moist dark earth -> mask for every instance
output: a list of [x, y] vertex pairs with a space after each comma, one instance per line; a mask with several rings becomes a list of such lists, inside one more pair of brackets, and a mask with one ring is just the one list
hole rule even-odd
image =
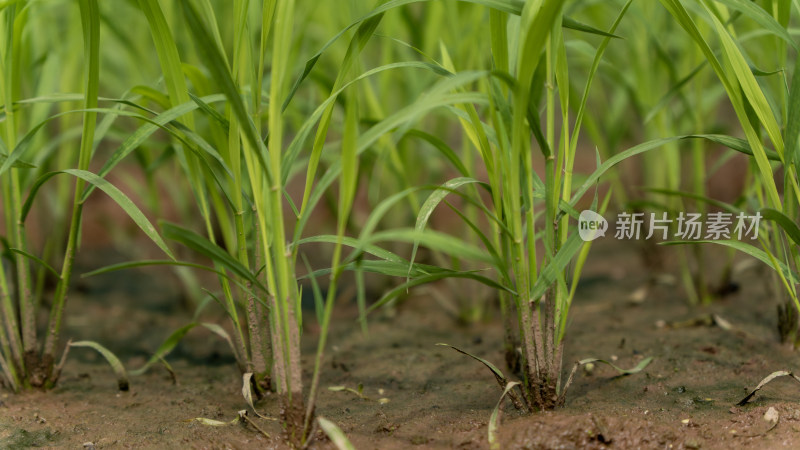
[[[621, 367], [632, 367], [651, 355], [654, 361], [638, 374], [622, 377], [603, 364], [590, 371], [579, 369], [564, 407], [549, 413], [520, 414], [507, 400], [503, 405], [498, 438], [501, 448], [563, 449], [580, 448], [662, 448], [667, 449], [800, 448], [800, 384], [786, 376], [769, 384], [745, 406], [734, 406], [764, 377], [777, 370], [794, 370], [799, 354], [778, 343], [776, 301], [765, 290], [766, 269], [739, 256], [733, 280], [739, 289], [709, 306], [689, 306], [675, 276], [654, 276], [644, 268], [638, 246], [606, 237], [594, 245], [570, 313], [564, 360], [564, 376], [576, 360], [593, 357], [611, 360]], [[418, 289], [393, 308], [370, 315], [367, 336], [358, 327], [356, 305], [341, 301], [325, 358], [317, 414], [337, 423], [357, 448], [488, 448], [487, 424], [501, 393], [490, 372], [477, 362], [436, 343], [448, 343], [489, 360], [503, 369], [502, 330], [496, 312], [480, 322], [466, 325], [454, 319], [431, 297], [429, 289]], [[233, 422], [239, 410], [250, 410], [241, 396], [241, 377], [225, 341], [198, 327], [166, 358], [176, 377], [159, 364], [131, 380], [131, 390], [120, 393], [111, 369], [91, 349], [73, 348], [58, 386], [51, 391], [14, 395], [3, 389], [0, 401], [0, 448], [283, 448], [279, 423], [270, 419], [279, 410], [276, 397], [268, 397], [255, 404], [263, 419], [248, 411], [249, 422], [210, 427], [196, 418]], [[64, 338], [96, 340], [118, 354], [128, 370], [141, 367], [162, 341], [176, 329], [192, 321], [194, 310], [182, 305], [176, 277], [162, 268], [141, 268], [80, 280], [69, 300]], [[309, 380], [318, 330], [312, 311], [308, 311], [304, 333], [305, 373]], [[727, 254], [709, 248], [707, 276], [714, 280]], [[80, 262], [84, 271], [108, 264], [106, 252], [93, 251]], [[228, 324], [213, 304], [203, 312], [199, 320]], [[311, 448], [333, 448], [332, 444], [317, 432]], [[362, 398], [350, 391], [327, 389], [334, 386], [363, 387]], [[466, 288], [449, 294], [456, 303], [475, 290]], [[777, 424], [763, 419], [770, 407], [778, 413]], [[714, 314], [730, 326], [715, 325]]]

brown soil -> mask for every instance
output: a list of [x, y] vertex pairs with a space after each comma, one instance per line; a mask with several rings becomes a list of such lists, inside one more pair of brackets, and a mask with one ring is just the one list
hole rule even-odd
[[[709, 307], [687, 307], [680, 288], [673, 284], [655, 284], [641, 304], [632, 304], [628, 295], [648, 282], [635, 248], [606, 238], [594, 246], [572, 310], [565, 352], [565, 374], [572, 362], [589, 356], [612, 360], [622, 367], [631, 367], [649, 355], [656, 359], [641, 373], [623, 378], [602, 364], [589, 373], [579, 370], [564, 407], [553, 412], [522, 415], [506, 400], [499, 437], [502, 448], [800, 448], [800, 385], [783, 378], [768, 385], [745, 407], [734, 406], [759, 380], [774, 371], [794, 368], [799, 355], [777, 344], [775, 301], [766, 297], [757, 269], [738, 275], [739, 291]], [[337, 318], [325, 362], [317, 413], [339, 425], [357, 448], [487, 448], [487, 422], [501, 392], [488, 370], [471, 359], [434, 343], [446, 342], [490, 360], [504, 370], [500, 326], [497, 320], [466, 326], [456, 324], [431, 298], [415, 294], [390, 313], [382, 312], [370, 318], [368, 337], [362, 334], [354, 319], [354, 306], [345, 304]], [[195, 329], [168, 358], [177, 376], [176, 386], [163, 366], [155, 366], [145, 375], [132, 378], [129, 392], [118, 392], [112, 371], [90, 349], [74, 348], [58, 386], [54, 391], [10, 395], [4, 391], [0, 404], [0, 448], [52, 447], [139, 448], [283, 448], [280, 426], [274, 421], [248, 415], [270, 438], [251, 425], [208, 426], [193, 420], [198, 417], [231, 422], [246, 405], [241, 395], [241, 379], [226, 344], [204, 330]], [[118, 354], [129, 369], [139, 367], [172, 331], [192, 320], [190, 314], [180, 308], [174, 280], [162, 269], [141, 269], [87, 279], [69, 301], [66, 338], [97, 340]], [[717, 313], [733, 325], [733, 331], [714, 326], [658, 327], [657, 322], [673, 323], [703, 317]], [[304, 335], [306, 374], [309, 380], [317, 327], [307, 324]], [[257, 404], [260, 413], [276, 417], [280, 407], [274, 395]], [[774, 428], [762, 418], [769, 407], [776, 408], [781, 419]], [[361, 384], [365, 398], [326, 387], [341, 386], [356, 389]], [[202, 318], [225, 323], [211, 309]], [[332, 444], [320, 438], [312, 446], [328, 448]], [[314, 322], [313, 312], [308, 312], [306, 322]]]

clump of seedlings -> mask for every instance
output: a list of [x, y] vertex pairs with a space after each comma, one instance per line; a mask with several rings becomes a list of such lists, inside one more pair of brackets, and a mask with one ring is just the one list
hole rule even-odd
[[[445, 278], [466, 278], [494, 287], [499, 291], [500, 307], [506, 328], [506, 359], [509, 367], [522, 374], [522, 397], [509, 394], [519, 407], [531, 410], [548, 410], [563, 404], [569, 381], [562, 382], [562, 354], [568, 314], [591, 242], [583, 242], [568, 219], [579, 216], [575, 206], [605, 172], [623, 159], [658, 147], [672, 139], [652, 141], [630, 149], [604, 162], [580, 186], [573, 186], [572, 172], [577, 150], [577, 142], [591, 82], [601, 57], [631, 2], [625, 4], [608, 32], [584, 27], [580, 30], [603, 36], [579, 103], [573, 128], [565, 127], [556, 135], [556, 122], [570, 123], [570, 89], [563, 25], [571, 23], [562, 15], [562, 2], [531, 2], [515, 10], [491, 10], [493, 72], [458, 72], [439, 85], [463, 97], [455, 111], [465, 134], [480, 162], [472, 172], [459, 165], [461, 175], [435, 188], [420, 208], [415, 227], [372, 234], [371, 225], [378, 222], [389, 207], [414, 190], [392, 196], [377, 206], [359, 238], [362, 251], [378, 240], [392, 239], [413, 242], [412, 263], [419, 246], [443, 252], [455, 259], [471, 260], [492, 269], [497, 278], [486, 277], [479, 271], [407, 264], [407, 282], [383, 296], [370, 310], [389, 303], [411, 287]], [[428, 222], [434, 210], [443, 204], [449, 207], [478, 238], [482, 246], [428, 229]], [[467, 208], [475, 208], [488, 225], [488, 231], [473, 218], [446, 200], [448, 195], [460, 196]], [[537, 145], [546, 165], [543, 181], [532, 167], [535, 154], [532, 139]], [[499, 369], [482, 359], [504, 389], [509, 381]], [[441, 45], [441, 68], [455, 72], [445, 46]], [[591, 207], [604, 212], [608, 197], [601, 204], [596, 197]], [[479, 91], [464, 93], [468, 85], [480, 85]], [[540, 120], [540, 104], [545, 108], [544, 130]], [[631, 373], [642, 369], [650, 360], [645, 358]], [[489, 181], [483, 181], [479, 171], [485, 170]], [[436, 89], [418, 102], [429, 101]], [[519, 16], [509, 25], [509, 13]], [[482, 193], [490, 199], [488, 206]]]
[[[449, 311], [465, 325], [481, 319], [496, 306], [504, 327], [503, 348], [508, 375], [489, 361], [455, 348], [489, 368], [503, 392], [489, 422], [489, 442], [496, 448], [499, 407], [507, 396], [520, 411], [544, 411], [562, 406], [578, 366], [603, 362], [622, 374], [639, 373], [653, 358], [641, 358], [630, 371], [598, 359], [577, 360], [569, 373], [563, 366], [569, 314], [591, 245], [575, 226], [584, 208], [603, 215], [615, 195], [618, 208], [628, 204], [631, 193], [616, 174], [610, 191], [601, 194], [598, 181], [622, 161], [652, 151], [645, 163], [648, 195], [639, 207], [675, 211], [691, 202], [703, 213], [712, 205], [734, 215], [756, 211], [765, 223], [757, 246], [735, 239], [709, 241], [755, 257], [773, 268], [772, 292], [781, 292], [779, 323], [781, 337], [795, 347], [799, 346], [800, 184], [800, 61], [789, 71], [790, 55], [800, 50], [789, 29], [789, 2], [776, 2], [772, 12], [746, 0], [703, 1], [660, 0], [661, 5], [636, 5], [630, 0], [587, 5], [559, 0], [464, 0], [457, 2], [393, 0], [371, 5], [308, 5], [292, 0], [214, 2], [207, 0], [126, 2], [149, 32], [140, 39], [123, 39], [113, 23], [107, 25], [130, 55], [154, 52], [152, 85], [123, 86], [117, 99], [101, 98], [101, 4], [96, 0], [79, 0], [69, 11], [80, 16], [80, 34], [73, 30], [66, 41], [83, 48], [83, 66], [72, 64], [59, 81], [29, 57], [52, 45], [57, 35], [29, 31], [45, 27], [36, 12], [49, 2], [0, 1], [0, 188], [3, 223], [0, 262], [0, 369], [3, 385], [15, 390], [54, 387], [66, 356], [60, 336], [76, 254], [80, 247], [83, 206], [98, 188], [113, 199], [168, 258], [122, 263], [96, 270], [87, 276], [140, 266], [172, 266], [190, 286], [189, 269], [210, 272], [217, 278], [191, 322], [172, 332], [134, 376], [161, 361], [191, 329], [202, 326], [228, 342], [243, 379], [242, 394], [255, 414], [258, 400], [275, 393], [279, 407], [268, 413], [278, 417], [289, 445], [305, 449], [322, 429], [340, 449], [352, 447], [341, 429], [315, 412], [326, 348], [345, 272], [354, 273], [359, 326], [366, 335], [368, 312], [396, 303], [410, 288], [446, 280], [451, 288], [478, 282], [497, 296], [452, 301]], [[603, 130], [609, 122], [589, 99], [607, 50], [620, 42], [620, 24], [634, 11], [640, 28], [657, 19], [667, 30], [680, 25], [691, 37], [674, 45], [695, 57], [686, 76], [662, 54], [668, 75], [651, 78], [647, 57], [657, 32], [624, 48], [637, 55], [634, 98], [655, 126], [646, 130], [644, 143], [615, 152], [629, 136], [623, 129]], [[156, 173], [181, 180], [169, 187], [183, 199], [180, 224], [162, 220], [158, 231], [136, 204], [106, 178], [132, 156], [145, 169], [152, 211], [162, 217]], [[752, 157], [744, 199], [731, 205], [707, 198], [704, 151], [713, 143]], [[697, 107], [707, 112], [725, 92], [746, 138], [715, 134], [676, 135], [693, 125], [698, 133], [707, 125], [700, 114], [674, 121], [668, 106], [677, 97], [684, 111], [695, 109], [683, 86], [710, 82], [708, 67], [724, 88], [704, 94]], [[48, 194], [58, 199], [54, 231], [41, 250], [28, 244], [30, 217]], [[692, 303], [706, 303], [712, 297], [703, 274], [689, 271], [689, 259], [702, 269], [705, 256], [698, 245], [682, 256], [684, 281]], [[471, 25], [488, 23], [489, 39], [460, 40], [466, 29], [450, 23], [445, 34], [431, 36], [443, 16], [467, 17]], [[320, 325], [311, 373], [304, 376], [300, 339], [310, 319]], [[326, 12], [324, 31], [336, 30], [321, 44], [297, 29], [308, 26], [306, 15], [317, 6]], [[128, 387], [128, 374], [114, 355], [96, 342], [78, 341], [65, 347], [92, 347], [113, 365], [121, 390]], [[399, 280], [370, 306], [366, 294], [366, 273]], [[228, 328], [197, 320], [203, 307], [215, 301], [229, 320]], [[681, 191], [681, 147], [692, 142], [690, 192]], [[314, 269], [303, 250], [330, 245], [330, 267]], [[432, 215], [446, 207], [459, 226], [441, 232]], [[233, 422], [195, 419], [206, 426], [248, 423], [267, 435], [244, 410]], [[326, 201], [332, 220], [328, 229], [312, 223]], [[303, 314], [303, 287], [311, 285], [315, 314]], [[609, 77], [616, 96], [627, 89], [617, 67]], [[49, 315], [43, 343], [36, 315], [47, 304]], [[644, 80], [675, 85], [658, 98]], [[770, 41], [778, 52], [748, 52], [750, 44]], [[571, 19], [578, 13], [598, 18], [602, 30]], [[578, 173], [577, 159], [595, 160], [596, 168], [586, 175]], [[605, 148], [584, 155], [586, 133]], [[43, 301], [47, 275], [56, 279], [52, 301]], [[182, 250], [199, 255], [205, 262], [191, 260], [165, 243], [162, 235]], [[63, 135], [48, 145], [45, 132], [52, 125]], [[367, 400], [360, 388], [332, 387]], [[623, 118], [623, 103], [615, 103], [609, 117]], [[320, 50], [308, 59], [300, 58], [309, 45]], [[776, 73], [755, 69], [753, 64], [780, 68]], [[410, 41], [391, 35], [406, 27]], [[364, 190], [370, 212], [358, 207]], [[403, 15], [387, 26], [384, 16]]]
[[[395, 273], [408, 268], [407, 261], [372, 245], [346, 237], [359, 174], [359, 156], [394, 129], [403, 126], [428, 110], [462, 101], [466, 96], [446, 96], [448, 84], [438, 89], [438, 95], [394, 112], [361, 133], [359, 89], [361, 81], [391, 70], [423, 70], [441, 77], [450, 73], [437, 66], [415, 62], [391, 63], [359, 73], [358, 55], [374, 33], [385, 12], [404, 3], [387, 4], [360, 18], [346, 29], [355, 29], [329, 95], [301, 121], [291, 140], [283, 138], [292, 99], [321, 56], [321, 52], [309, 59], [301, 76], [292, 83], [290, 75], [295, 17], [294, 2], [263, 1], [260, 8], [245, 2], [236, 3], [233, 21], [233, 56], [227, 54], [214, 20], [209, 20], [210, 11], [182, 1], [182, 17], [197, 46], [198, 67], [181, 62], [177, 42], [157, 1], [141, 1], [140, 6], [149, 24], [168, 91], [169, 108], [140, 128], [115, 154], [114, 162], [124, 157], [158, 128], [155, 124], [163, 124], [174, 138], [180, 163], [191, 185], [205, 230], [203, 235], [189, 228], [165, 222], [161, 226], [167, 238], [183, 244], [213, 261], [213, 268], [182, 261], [144, 261], [120, 264], [93, 272], [100, 273], [141, 265], [172, 264], [211, 270], [219, 276], [221, 295], [211, 293], [231, 319], [233, 338], [217, 326], [193, 323], [174, 332], [139, 373], [160, 359], [191, 329], [200, 324], [229, 340], [244, 377], [243, 391], [248, 401], [269, 391], [277, 392], [281, 403], [280, 417], [289, 443], [296, 447], [306, 446], [315, 428], [315, 401], [339, 278], [345, 269]], [[321, 329], [310, 386], [304, 383], [301, 370], [300, 338], [304, 318], [296, 268], [300, 245], [311, 242], [334, 244], [326, 299], [315, 289], [317, 316]], [[313, 210], [335, 182], [339, 183], [335, 235], [302, 237]], [[343, 123], [338, 158], [318, 176], [338, 99], [344, 99]], [[302, 199], [292, 198], [285, 187], [296, 173], [305, 171], [306, 179]], [[272, 52], [267, 93], [255, 88], [264, 85], [268, 52]], [[316, 125], [316, 132], [309, 156], [301, 156], [303, 148]], [[342, 257], [344, 245], [357, 247], [356, 256]], [[362, 250], [379, 257], [382, 261], [361, 261]], [[210, 132], [201, 131], [195, 115], [202, 117]], [[192, 84], [197, 93], [191, 93], [183, 72], [185, 67]], [[322, 48], [329, 48], [345, 31], [341, 32]], [[257, 30], [256, 46], [251, 40], [251, 30]], [[294, 217], [286, 215], [287, 205]], [[294, 230], [286, 226], [294, 220]], [[371, 231], [375, 224], [364, 226]]]
[[[715, 135], [708, 137], [713, 141], [751, 156], [746, 209], [755, 210], [763, 228], [756, 231], [760, 247], [735, 238], [705, 242], [726, 246], [755, 257], [774, 269], [769, 291], [779, 298], [778, 313], [780, 338], [795, 347], [800, 343], [797, 339], [799, 302], [798, 293], [800, 258], [800, 229], [798, 225], [800, 206], [800, 184], [798, 170], [800, 123], [800, 66], [796, 54], [800, 47], [788, 32], [790, 10], [788, 3], [770, 13], [758, 6], [748, 2], [725, 2], [726, 6], [713, 7], [705, 1], [694, 14], [708, 24], [709, 28], [701, 28], [682, 2], [677, 0], [665, 0], [661, 2], [700, 49], [706, 61], [724, 88], [746, 139], [725, 135]], [[741, 16], [751, 19], [764, 34], [763, 40], [752, 55], [747, 50], [747, 42], [736, 34], [732, 23]], [[778, 65], [783, 78], [760, 83], [748, 61], [760, 59], [761, 64]], [[746, 213], [741, 208], [731, 205], [720, 205], [733, 217]], [[790, 48], [796, 55], [790, 84], [787, 72]], [[763, 45], [770, 45], [776, 52], [762, 52]], [[715, 51], [714, 40], [719, 49]]]
[[[57, 357], [62, 348], [60, 337], [76, 253], [81, 241], [82, 214], [85, 201], [96, 187], [112, 198], [155, 243], [171, 257], [171, 252], [145, 216], [127, 196], [102, 177], [89, 171], [97, 141], [103, 138], [108, 129], [108, 122], [97, 123], [98, 114], [116, 115], [118, 111], [99, 108], [99, 75], [100, 17], [97, 0], [81, 0], [78, 4], [83, 44], [82, 94], [69, 96], [49, 96], [56, 79], [43, 75], [39, 83], [29, 87], [22, 82], [24, 68], [29, 68], [19, 49], [48, 42], [53, 36], [43, 35], [42, 42], [26, 41], [27, 26], [42, 26], [38, 19], [31, 19], [33, 5], [17, 2], [2, 7], [2, 43], [0, 100], [3, 118], [0, 133], [0, 182], [5, 230], [0, 272], [0, 313], [3, 319], [0, 334], [0, 366], [5, 384], [15, 391], [30, 388], [52, 388], [58, 380], [69, 346]], [[55, 270], [28, 246], [28, 216], [44, 184], [62, 173], [74, 178], [74, 184], [62, 184], [61, 188], [72, 192], [72, 198], [64, 197], [63, 228], [46, 241], [45, 252], [54, 257], [54, 249], [61, 249], [60, 270]], [[64, 148], [57, 162], [52, 155], [55, 146], [45, 147], [37, 133], [52, 121], [59, 121], [63, 127], [70, 123], [66, 118], [69, 114], [82, 116], [79, 150]], [[93, 342], [77, 342], [70, 345], [92, 347], [106, 357], [118, 373], [120, 388], [127, 389], [127, 378], [119, 361], [101, 345]], [[81, 101], [80, 110], [69, 110], [47, 117], [46, 113], [53, 103]], [[47, 327], [42, 341], [37, 321], [38, 313], [45, 303], [50, 305]], [[48, 302], [42, 302], [44, 278], [50, 275], [56, 278], [55, 292]], [[23, 101], [22, 86], [31, 89], [32, 100]], [[64, 164], [75, 168], [58, 167], [55, 162]]]

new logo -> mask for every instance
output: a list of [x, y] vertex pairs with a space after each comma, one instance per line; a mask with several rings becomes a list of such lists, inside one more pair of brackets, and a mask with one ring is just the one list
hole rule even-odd
[[580, 213], [579, 220], [579, 225], [578, 229], [581, 239], [585, 241], [591, 241], [599, 237], [604, 236], [608, 228], [608, 224], [607, 220], [595, 212], [590, 210], [585, 210]]

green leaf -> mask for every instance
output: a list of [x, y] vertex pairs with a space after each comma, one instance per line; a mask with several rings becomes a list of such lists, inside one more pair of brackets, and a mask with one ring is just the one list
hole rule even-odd
[[368, 237], [365, 244], [372, 244], [376, 242], [384, 241], [397, 242], [418, 243], [432, 250], [444, 252], [456, 258], [493, 264], [494, 260], [486, 251], [451, 235], [432, 230], [420, 231], [413, 229], [402, 228], [378, 232]]
[[699, 64], [688, 74], [671, 87], [669, 91], [661, 97], [661, 98], [649, 111], [645, 116], [644, 121], [645, 124], [650, 123], [653, 118], [663, 109], [669, 104], [673, 97], [677, 95], [686, 84], [690, 81], [706, 66], [707, 62], [705, 60]]
[[[473, 272], [463, 271], [446, 271], [442, 272], [437, 272], [411, 279], [386, 293], [376, 302], [369, 307], [367, 311], [368, 313], [385, 305], [402, 294], [406, 293], [410, 288], [447, 278], [457, 278], [470, 279], [481, 283], [494, 289], [503, 290], [515, 295], [515, 292], [507, 287], [500, 284], [489, 278], [481, 276]], [[367, 268], [366, 264], [362, 263], [365, 271]]]
[[[359, 240], [351, 237], [341, 236], [341, 244], [347, 246], [354, 248], [359, 248], [364, 252], [375, 256], [384, 260], [403, 264], [407, 264], [408, 261], [394, 253], [374, 245], [362, 245]], [[338, 244], [340, 237], [335, 235], [316, 235], [299, 240], [294, 244], [297, 246], [308, 243], [321, 243]]]
[[206, 63], [207, 68], [215, 81], [219, 84], [240, 124], [244, 136], [254, 151], [258, 161], [269, 179], [276, 174], [270, 174], [270, 168], [267, 162], [266, 149], [248, 113], [234, 81], [229, 71], [227, 62], [221, 53], [212, 36], [205, 27], [199, 14], [191, 2], [184, 0], [182, 2], [184, 14], [192, 34], [196, 42], [196, 47]]
[[220, 112], [213, 108], [201, 98], [189, 93], [190, 98], [197, 104], [201, 111], [205, 113], [210, 117], [217, 121], [223, 129], [230, 129], [230, 121], [223, 116]]
[[[390, 0], [378, 6], [368, 13], [354, 21], [342, 29], [327, 42], [323, 45], [319, 51], [305, 62], [303, 71], [290, 89], [281, 108], [285, 110], [302, 83], [309, 75], [323, 53], [341, 37], [354, 27], [368, 20], [383, 14], [385, 12], [411, 4], [425, 2], [430, 0]], [[524, 1], [520, 0], [459, 0], [468, 3], [472, 3], [482, 5], [495, 10], [510, 13], [516, 15], [520, 15], [523, 9]]]
[[[420, 233], [424, 232], [431, 214], [450, 192], [457, 189], [462, 186], [475, 183], [480, 183], [478, 180], [466, 177], [460, 177], [448, 181], [439, 188], [432, 192], [421, 207], [416, 219], [415, 230]], [[419, 241], [414, 240], [410, 262], [413, 263], [415, 259], [419, 245]], [[409, 265], [409, 273], [411, 268]]]
[[[754, 156], [753, 150], [747, 140], [742, 139], [726, 135], [712, 134], [701, 134], [697, 135], [689, 135], [681, 137], [686, 139], [695, 138], [699, 138], [707, 140], [714, 143], [722, 145], [736, 151], [750, 156]], [[772, 149], [763, 148], [764, 152], [769, 160], [776, 161], [781, 161], [780, 155]]]
[[[374, 33], [384, 14], [379, 14], [361, 23], [352, 38], [342, 61], [332, 87], [332, 92], [329, 98], [337, 98], [345, 81], [350, 75], [354, 62], [358, 60], [358, 56]], [[304, 209], [312, 190], [323, 148], [331, 121], [335, 104], [331, 101], [326, 108], [320, 120], [306, 168], [306, 181], [303, 194], [302, 208]], [[353, 141], [357, 134], [356, 117], [357, 104], [354, 100], [358, 93], [353, 93], [346, 101], [346, 110], [345, 129], [349, 130], [343, 135], [347, 142], [342, 143], [342, 155], [344, 171], [349, 172], [356, 166], [354, 162], [350, 161], [355, 155], [355, 146]], [[343, 179], [352, 177], [343, 173]], [[343, 181], [343, 185], [348, 185], [348, 182]], [[293, 157], [295, 153], [288, 153]], [[290, 93], [289, 98], [294, 94]], [[289, 163], [283, 166], [288, 167]]]
[[235, 284], [245, 293], [257, 297], [246, 284], [242, 283], [239, 279], [232, 277], [223, 270], [220, 270], [200, 264], [173, 260], [143, 260], [139, 261], [132, 261], [109, 265], [92, 271], [81, 274], [82, 279], [111, 272], [139, 267], [166, 265], [181, 267], [186, 267], [198, 269], [217, 274], [218, 276], [222, 277]]
[[[710, 14], [714, 26], [721, 41], [725, 55], [744, 96], [775, 147], [778, 154], [783, 158], [784, 144], [776, 118], [762, 90], [739, 48], [727, 29], [714, 14]], [[754, 153], [763, 176], [771, 175], [771, 171], [769, 171], [762, 150], [761, 142], [751, 131], [748, 137], [752, 147], [756, 147]], [[768, 187], [771, 199], [776, 206], [781, 203], [776, 188], [769, 184], [771, 178], [763, 180]], [[744, 122], [741, 115], [739, 115], [740, 121]], [[746, 125], [744, 130], [748, 131]]]
[[769, 208], [764, 208], [760, 210], [760, 212], [764, 219], [776, 222], [784, 231], [787, 235], [796, 245], [800, 246], [800, 228], [795, 221], [783, 213], [777, 210]]
[[504, 381], [504, 383], [507, 382], [507, 379], [500, 369], [498, 368], [490, 362], [484, 359], [463, 350], [449, 344], [445, 343], [437, 343], [436, 346], [442, 346], [451, 348], [456, 351], [472, 358], [481, 363], [485, 366], [492, 372], [495, 377]]
[[154, 364], [169, 354], [177, 345], [189, 331], [198, 325], [197, 323], [190, 323], [174, 331], [158, 348], [145, 364], [140, 368], [129, 372], [133, 376], [139, 376], [143, 374]]
[[85, 347], [92, 348], [103, 356], [111, 366], [117, 377], [117, 382], [119, 390], [124, 391], [129, 391], [129, 383], [127, 374], [125, 368], [116, 356], [110, 351], [108, 349], [97, 343], [92, 341], [78, 341], [76, 342], [70, 342], [68, 347]]
[[[577, 142], [582, 123], [589, 94], [593, 81], [598, 69], [603, 55], [610, 42], [611, 34], [607, 33], [607, 37], [602, 41], [595, 54], [593, 60], [583, 92], [573, 128], [572, 137], [570, 145], [570, 152], [573, 156], [577, 146]], [[633, 0], [628, 0], [623, 6], [611, 26], [610, 32], [614, 32], [622, 20], [629, 8]], [[557, 71], [557, 76], [561, 71], [565, 72], [561, 75], [564, 79], [568, 79], [567, 74], [567, 68], [565, 67]], [[566, 66], [566, 55], [558, 60], [563, 62]], [[564, 99], [568, 99], [568, 95], [560, 96]], [[564, 82], [564, 86], [568, 86], [569, 82]], [[563, 45], [563, 38], [561, 41]]]
[[501, 396], [490, 417], [488, 428], [488, 440], [491, 450], [500, 450], [500, 444], [497, 440], [497, 433], [499, 426], [498, 420], [500, 408], [505, 397], [514, 387], [521, 384], [518, 382], [508, 382], [505, 387]]
[[786, 122], [785, 139], [786, 148], [785, 157], [787, 166], [794, 163], [797, 169], [800, 169], [800, 58], [796, 58], [790, 88], [788, 102], [788, 117]]
[[750, 0], [715, 0], [731, 8], [741, 12], [747, 17], [751, 19], [760, 25], [762, 29], [780, 38], [793, 47], [796, 51], [800, 52], [800, 48], [790, 34], [787, 29], [780, 25], [772, 15], [756, 3]]
[[[172, 36], [165, 16], [157, 0], [138, 0], [139, 5], [147, 20], [156, 49], [156, 53], [159, 60], [164, 77], [164, 81], [172, 104], [177, 105], [189, 102], [188, 91], [182, 68], [177, 46]], [[194, 129], [194, 123], [190, 112], [183, 117], [190, 129]]]
[[614, 155], [599, 166], [593, 173], [589, 175], [579, 187], [575, 191], [572, 198], [568, 204], [574, 209], [584, 194], [595, 185], [602, 175], [618, 163], [636, 155], [656, 149], [668, 143], [685, 138], [685, 136], [670, 137], [652, 140], [635, 146]]
[[324, 301], [322, 292], [317, 281], [317, 275], [313, 270], [304, 252], [301, 256], [307, 272], [306, 278], [309, 278], [311, 282], [312, 294], [315, 306], [315, 313], [318, 324], [323, 324]]
[[[142, 144], [154, 133], [161, 128], [166, 130], [166, 125], [172, 122], [194, 110], [198, 109], [198, 104], [193, 101], [190, 101], [176, 106], [158, 115], [146, 124], [140, 127], [126, 138], [124, 142], [117, 148], [98, 172], [99, 176], [104, 176], [110, 172], [113, 168], [127, 156]], [[205, 104], [223, 101], [226, 98], [221, 94], [215, 94], [201, 98]]]
[[[726, 28], [712, 11], [708, 4], [701, 3], [714, 26], [723, 45], [726, 62], [724, 67], [684, 6], [679, 0], [661, 0], [661, 2], [679, 24], [698, 45], [725, 89], [753, 152], [757, 167], [771, 204], [776, 206], [781, 204], [780, 197], [773, 178], [772, 170], [764, 150], [761, 138], [751, 123], [743, 94], [766, 129], [779, 155], [783, 153], [783, 144], [777, 124], [752, 72]], [[734, 72], [730, 74], [728, 68]]]
[[[340, 265], [341, 270], [361, 271], [396, 277], [408, 278], [408, 261], [398, 262], [382, 260], [356, 260]], [[435, 266], [416, 263], [412, 266], [411, 277], [414, 278], [429, 275], [435, 273], [458, 273], [458, 271], [442, 268]], [[320, 277], [332, 273], [332, 268], [325, 268], [314, 271], [298, 279], [306, 279], [312, 277]]]
[[[10, 167], [15, 168], [26, 169], [30, 169], [35, 168], [38, 166], [19, 160], [11, 162]], [[4, 165], [9, 156], [0, 153], [0, 165]]]
[[267, 290], [255, 275], [227, 252], [204, 237], [188, 229], [166, 222], [161, 222], [161, 227], [166, 238], [179, 242], [197, 252], [209, 258], [244, 279], [252, 283], [266, 293]]
[[114, 264], [107, 266], [88, 272], [82, 274], [81, 277], [86, 278], [111, 272], [133, 268], [140, 267], [167, 265], [195, 268], [215, 273], [226, 278], [228, 276], [223, 272], [207, 266], [200, 264], [174, 260], [141, 260], [139, 261], [131, 261]]
[[564, 271], [566, 267], [581, 248], [584, 242], [582, 241], [577, 233], [573, 233], [562, 246], [551, 260], [540, 272], [530, 292], [529, 298], [536, 300], [542, 297], [546, 291], [557, 279]]
[[332, 422], [320, 416], [317, 420], [320, 426], [325, 433], [338, 450], [355, 450], [355, 447], [350, 442], [342, 430]]
[[594, 363], [597, 362], [605, 364], [611, 367], [620, 374], [627, 375], [635, 374], [641, 371], [653, 361], [654, 357], [647, 357], [641, 361], [634, 367], [630, 369], [625, 369], [621, 368], [610, 362], [605, 360], [592, 358], [581, 360], [576, 364], [583, 365], [590, 363]]
[[783, 263], [772, 258], [765, 251], [747, 243], [735, 240], [698, 240], [694, 241], [671, 241], [659, 243], [662, 245], [680, 245], [693, 244], [708, 243], [725, 246], [742, 252], [754, 257], [776, 270], [780, 270], [786, 278], [791, 280], [794, 283], [800, 283], [800, 278]]
[[468, 177], [469, 172], [462, 162], [460, 157], [449, 147], [445, 141], [433, 135], [417, 129], [411, 129], [406, 132], [404, 136], [410, 136], [417, 137], [427, 142], [443, 155], [459, 172], [463, 176]]
[[132, 200], [121, 191], [109, 182], [95, 174], [87, 171], [75, 169], [67, 169], [62, 171], [50, 172], [41, 176], [33, 185], [22, 209], [20, 220], [24, 222], [32, 206], [33, 201], [38, 191], [43, 184], [55, 175], [62, 174], [68, 174], [79, 178], [99, 188], [115, 201], [139, 227], [165, 254], [174, 260], [174, 256], [154, 227], [138, 207], [134, 204]]
[[[448, 202], [445, 202], [479, 238], [491, 256], [494, 261], [494, 266], [501, 276], [505, 277], [509, 271], [505, 259], [501, 257], [495, 246], [477, 224], [463, 213]], [[503, 279], [510, 285], [510, 281]]]
[[565, 16], [562, 19], [562, 26], [565, 28], [574, 30], [606, 37], [611, 38], [616, 38], [621, 39], [621, 37], [608, 32], [606, 32], [583, 23]]
[[60, 278], [60, 274], [51, 266], [45, 261], [29, 253], [19, 249], [15, 248], [9, 248], [8, 251], [19, 254], [35, 262], [40, 265], [46, 269], [57, 278]]
[[664, 195], [675, 196], [692, 199], [701, 202], [703, 202], [729, 212], [734, 213], [742, 212], [741, 209], [727, 203], [691, 192], [673, 190], [669, 189], [653, 188], [645, 188], [646, 191]]

